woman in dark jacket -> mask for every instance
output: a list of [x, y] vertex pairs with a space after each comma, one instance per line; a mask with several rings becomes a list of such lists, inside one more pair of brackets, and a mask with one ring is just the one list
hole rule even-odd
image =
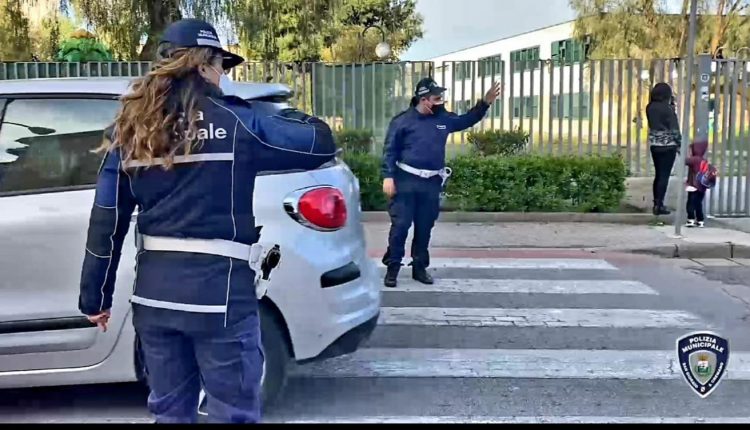
[[681, 142], [681, 133], [674, 103], [674, 99], [671, 87], [665, 83], [657, 83], [651, 91], [649, 102], [646, 108], [649, 129], [648, 140], [655, 170], [655, 176], [653, 184], [653, 215], [666, 215], [670, 213], [665, 207], [664, 203], [670, 176]]

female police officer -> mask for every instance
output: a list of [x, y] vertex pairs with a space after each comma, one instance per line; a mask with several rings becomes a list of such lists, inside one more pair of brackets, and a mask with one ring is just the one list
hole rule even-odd
[[322, 121], [290, 109], [282, 112], [262, 112], [263, 108], [223, 94], [220, 88], [225, 77], [224, 71], [245, 60], [222, 49], [215, 29], [205, 22], [192, 19], [175, 22], [165, 31], [160, 49], [160, 60], [148, 74], [137, 80], [123, 102], [99, 174], [89, 227], [78, 308], [93, 322], [106, 329], [120, 254], [133, 212], [138, 206], [137, 229], [141, 242], [137, 256], [133, 306], [133, 322], [142, 345], [148, 382], [151, 390], [147, 405], [159, 423], [195, 422], [201, 385], [207, 394], [209, 420], [221, 422], [258, 422], [260, 418], [260, 383], [264, 364], [259, 331], [258, 303], [253, 285], [255, 274], [248, 263], [258, 237], [253, 218], [253, 192], [257, 171], [315, 168], [336, 156], [331, 130]]
[[410, 227], [415, 224], [411, 250], [413, 279], [430, 285], [433, 281], [426, 269], [429, 265], [428, 247], [432, 228], [439, 215], [439, 197], [446, 172], [445, 165], [445, 148], [448, 135], [468, 128], [479, 122], [500, 93], [499, 83], [494, 83], [482, 100], [465, 115], [457, 115], [445, 110], [443, 95], [445, 88], [440, 87], [432, 78], [424, 78], [417, 85], [411, 108], [394, 117], [389, 126], [385, 143], [382, 173], [384, 179], [383, 190], [391, 199], [389, 210], [391, 225], [388, 241], [388, 248], [382, 260], [387, 267], [384, 285], [391, 288], [397, 286], [397, 278], [405, 251], [405, 243]]

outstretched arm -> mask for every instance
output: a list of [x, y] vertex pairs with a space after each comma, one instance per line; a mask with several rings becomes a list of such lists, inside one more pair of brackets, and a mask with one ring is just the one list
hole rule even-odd
[[107, 152], [101, 165], [97, 181], [94, 202], [91, 212], [80, 284], [79, 309], [84, 315], [95, 316], [107, 312], [111, 308], [116, 278], [116, 274], [120, 259], [123, 242], [128, 231], [132, 214], [136, 206], [136, 201], [130, 187], [130, 178], [121, 168], [121, 158], [119, 150]]
[[451, 132], [458, 132], [464, 130], [473, 126], [482, 120], [490, 106], [483, 100], [477, 103], [470, 111], [462, 115], [458, 115], [454, 113], [449, 113], [450, 124], [449, 128]]
[[482, 120], [492, 104], [499, 97], [501, 93], [500, 83], [495, 82], [485, 95], [483, 99], [476, 104], [469, 112], [463, 115], [458, 115], [451, 113], [449, 117], [450, 118], [449, 129], [452, 132], [456, 132], [464, 130], [473, 126]]
[[265, 170], [278, 171], [298, 169], [313, 170], [335, 158], [337, 151], [332, 131], [324, 121], [294, 109], [286, 109], [274, 114], [257, 116], [252, 127], [247, 128], [260, 142], [256, 154], [260, 166]]

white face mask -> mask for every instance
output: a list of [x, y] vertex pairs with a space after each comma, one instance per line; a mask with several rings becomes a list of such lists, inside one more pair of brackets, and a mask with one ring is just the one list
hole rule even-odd
[[234, 95], [234, 91], [233, 82], [231, 78], [227, 74], [223, 73], [212, 66], [210, 67], [218, 74], [219, 78], [219, 86], [222, 91], [226, 95]]

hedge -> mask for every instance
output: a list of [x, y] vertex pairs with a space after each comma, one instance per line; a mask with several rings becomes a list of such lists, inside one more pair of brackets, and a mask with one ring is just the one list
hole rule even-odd
[[[522, 154], [508, 157], [467, 155], [455, 158], [448, 163], [454, 172], [447, 185], [448, 198], [445, 206], [462, 211], [509, 212], [546, 212], [565, 211], [588, 212], [609, 212], [617, 209], [625, 194], [626, 165], [619, 155], [601, 156], [559, 156]], [[343, 157], [360, 181], [362, 209], [366, 211], [385, 210], [387, 201], [382, 192], [382, 178], [380, 174], [381, 155], [345, 152]]]

